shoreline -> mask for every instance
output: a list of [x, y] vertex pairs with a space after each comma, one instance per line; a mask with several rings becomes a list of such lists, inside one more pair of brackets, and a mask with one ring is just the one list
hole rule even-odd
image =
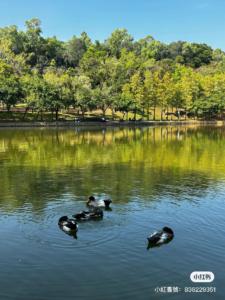
[[0, 128], [6, 128], [33, 127], [76, 127], [74, 128], [81, 127], [110, 127], [137, 126], [165, 126], [194, 125], [212, 125], [223, 126], [225, 125], [225, 121], [201, 121], [197, 120], [187, 121], [184, 120], [180, 121], [122, 121], [118, 121], [96, 122], [84, 122], [64, 121], [40, 122], [42, 121], [30, 122], [10, 121], [0, 122]]

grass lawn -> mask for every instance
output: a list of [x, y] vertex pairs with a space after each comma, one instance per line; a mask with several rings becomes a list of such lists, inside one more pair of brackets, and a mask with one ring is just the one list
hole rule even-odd
[[[13, 122], [17, 121], [19, 122], [40, 121], [55, 121], [55, 115], [50, 112], [43, 112], [42, 115], [40, 113], [36, 112], [28, 111], [25, 115], [24, 113], [25, 109], [23, 105], [21, 104], [20, 104], [15, 107], [9, 112], [8, 112], [4, 110], [0, 110], [0, 121], [4, 121], [8, 122], [13, 121]], [[76, 118], [74, 117], [78, 117], [82, 118], [82, 116], [81, 115], [77, 115], [74, 110], [69, 111], [63, 110], [61, 110], [58, 115], [58, 119], [64, 121], [69, 120], [67, 121], [72, 121]], [[88, 112], [85, 114], [85, 118], [92, 117], [101, 117], [103, 113], [99, 110], [95, 111]], [[117, 112], [114, 116], [114, 120], [119, 120], [123, 118], [123, 114], [119, 112]], [[109, 108], [106, 112], [106, 118], [108, 119], [112, 119], [112, 113], [110, 109]], [[161, 113], [159, 108], [157, 108], [156, 111], [156, 120], [160, 120], [160, 117]], [[125, 116], [126, 121], [127, 119], [131, 119], [135, 118], [133, 113], [127, 113], [129, 114]], [[136, 119], [137, 117], [137, 120], [142, 118], [142, 116], [137, 114]], [[173, 115], [172, 120], [176, 120], [178, 119], [174, 116]], [[168, 120], [171, 120], [171, 117], [169, 116]], [[150, 119], [152, 120], [152, 115]], [[165, 119], [166, 121], [166, 116]]]

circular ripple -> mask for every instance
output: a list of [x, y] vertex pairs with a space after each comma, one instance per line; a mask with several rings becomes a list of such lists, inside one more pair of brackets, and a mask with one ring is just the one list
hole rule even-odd
[[117, 216], [115, 219], [116, 212], [110, 211], [104, 211], [104, 216], [102, 220], [92, 220], [83, 222], [79, 222], [78, 226], [77, 239], [67, 234], [60, 229], [58, 225], [59, 216], [66, 215], [70, 216], [76, 212], [83, 210], [85, 207], [83, 202], [75, 202], [69, 201], [65, 203], [58, 201], [56, 201], [46, 208], [38, 211], [35, 215], [27, 211], [25, 215], [21, 214], [19, 218], [22, 233], [26, 239], [35, 243], [40, 246], [45, 245], [53, 247], [68, 249], [75, 248], [96, 247], [105, 243], [113, 242], [113, 240], [119, 237], [120, 233], [119, 227], [122, 222], [123, 224], [123, 218]]

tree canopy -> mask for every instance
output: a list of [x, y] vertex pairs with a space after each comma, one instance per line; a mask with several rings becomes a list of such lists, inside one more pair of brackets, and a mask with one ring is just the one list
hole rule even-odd
[[111, 109], [113, 114], [118, 110], [125, 115], [131, 112], [135, 120], [137, 114], [148, 119], [155, 118], [155, 108], [161, 109], [161, 118], [168, 118], [169, 115], [173, 114], [179, 117], [181, 112], [198, 117], [222, 117], [225, 110], [225, 53], [220, 49], [214, 49], [203, 43], [193, 43], [182, 41], [178, 41], [167, 44], [160, 42], [150, 35], [136, 41], [126, 29], [117, 29], [103, 42], [97, 41], [93, 42], [87, 33], [83, 32], [80, 36], [73, 36], [67, 41], [62, 41], [55, 37], [46, 37], [42, 36], [41, 22], [38, 18], [26, 21], [24, 31], [20, 30], [14, 25], [0, 29], [0, 101], [9, 110], [18, 103], [24, 103], [27, 110], [32, 109], [39, 112], [48, 111], [54, 113], [57, 120], [59, 110], [73, 107], [84, 114], [88, 111], [99, 109], [104, 116], [107, 109]]

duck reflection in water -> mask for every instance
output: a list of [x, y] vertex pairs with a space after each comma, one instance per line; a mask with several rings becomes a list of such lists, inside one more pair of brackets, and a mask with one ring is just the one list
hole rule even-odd
[[157, 231], [152, 234], [147, 238], [148, 242], [147, 250], [148, 249], [156, 247], [159, 247], [165, 244], [167, 244], [172, 241], [174, 237], [174, 233], [172, 229], [168, 227], [163, 227], [163, 229], [159, 231]]

